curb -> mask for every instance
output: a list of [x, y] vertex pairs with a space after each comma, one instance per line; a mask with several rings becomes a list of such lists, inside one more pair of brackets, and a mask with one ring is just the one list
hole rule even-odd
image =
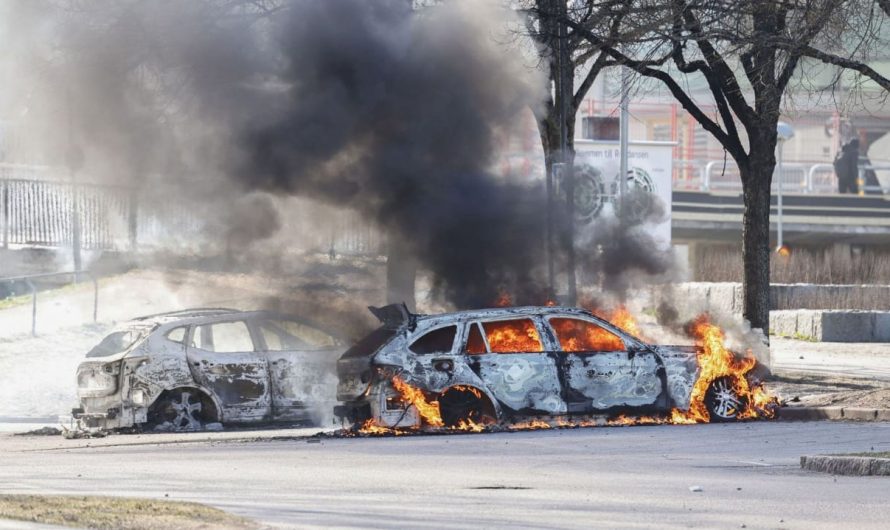
[[800, 456], [800, 467], [805, 470], [828, 473], [839, 475], [878, 476], [890, 476], [890, 458], [878, 458], [854, 456], [828, 456], [819, 455], [815, 456]]
[[890, 409], [865, 408], [853, 407], [782, 407], [777, 410], [776, 419], [788, 421], [817, 421], [821, 420], [842, 421], [855, 421], [878, 422], [890, 421]]

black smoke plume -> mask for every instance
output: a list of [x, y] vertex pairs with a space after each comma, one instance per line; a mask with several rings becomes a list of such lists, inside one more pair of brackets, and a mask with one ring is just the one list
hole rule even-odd
[[274, 33], [281, 46], [281, 67], [269, 92], [269, 104], [279, 109], [273, 120], [251, 124], [241, 137], [238, 175], [245, 188], [292, 193], [359, 210], [407, 248], [433, 276], [436, 289], [458, 307], [489, 306], [503, 289], [531, 299], [542, 252], [542, 208], [541, 189], [508, 183], [490, 174], [496, 139], [541, 94], [527, 80], [536, 78], [533, 70], [521, 68], [510, 53], [520, 53], [495, 43], [484, 21], [492, 14], [482, 3], [436, 8], [429, 13], [413, 12], [404, 1], [367, 2], [352, 0], [333, 0], [302, 3], [289, 13]]

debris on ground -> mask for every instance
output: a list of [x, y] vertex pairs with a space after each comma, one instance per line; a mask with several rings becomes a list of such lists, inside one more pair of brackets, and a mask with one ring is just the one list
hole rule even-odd
[[18, 433], [13, 434], [16, 436], [55, 436], [63, 434], [61, 429], [48, 426], [44, 426], [44, 427], [26, 432]]

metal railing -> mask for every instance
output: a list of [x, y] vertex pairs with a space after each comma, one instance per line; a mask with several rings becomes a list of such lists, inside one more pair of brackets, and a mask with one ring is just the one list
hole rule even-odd
[[94, 275], [89, 271], [67, 271], [65, 272], [47, 273], [21, 276], [0, 278], [0, 283], [9, 283], [22, 282], [29, 287], [32, 297], [32, 321], [31, 332], [32, 336], [36, 336], [37, 310], [37, 301], [38, 289], [32, 280], [62, 276], [73, 276], [73, 284], [78, 283], [79, 277], [84, 276], [88, 277], [92, 282], [94, 291], [93, 302], [93, 322], [97, 322], [98, 294], [98, 282]]
[[[781, 171], [778, 167], [772, 184], [774, 192], [780, 177], [786, 193], [824, 194], [838, 193], [838, 184], [833, 164], [827, 163], [808, 163], [791, 162], [782, 164]], [[699, 191], [740, 191], [742, 187], [738, 168], [733, 160], [703, 160], [700, 181], [691, 183], [698, 184]], [[869, 186], [865, 184], [865, 174], [869, 171], [890, 171], [890, 164], [859, 165], [859, 185], [860, 193], [875, 193], [890, 194], [890, 186]], [[676, 182], [675, 187], [683, 188], [690, 181]], [[693, 162], [685, 162], [687, 166]]]

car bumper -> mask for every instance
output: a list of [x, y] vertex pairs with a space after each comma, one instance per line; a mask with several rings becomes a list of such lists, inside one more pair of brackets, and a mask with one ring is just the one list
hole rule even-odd
[[127, 428], [146, 421], [146, 409], [142, 407], [135, 407], [119, 405], [108, 407], [88, 407], [83, 405], [70, 411], [75, 429], [91, 431], [100, 430], [111, 430]]

